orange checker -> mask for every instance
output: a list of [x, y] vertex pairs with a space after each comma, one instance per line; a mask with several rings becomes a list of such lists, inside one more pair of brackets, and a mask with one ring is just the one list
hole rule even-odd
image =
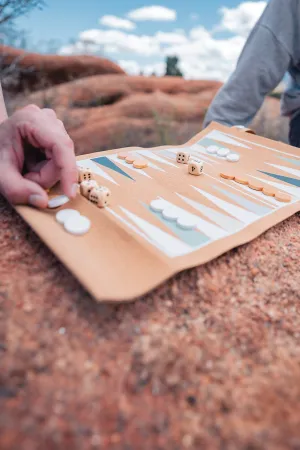
[[136, 157], [129, 155], [128, 155], [125, 160], [127, 162], [125, 163], [132, 164], [133, 164], [136, 159]]
[[249, 188], [250, 188], [257, 191], [262, 191], [263, 189], [263, 185], [261, 183], [257, 183], [255, 182], [249, 181], [249, 185], [248, 183]]
[[148, 162], [145, 160], [139, 159], [141, 160], [134, 160], [133, 164], [134, 168], [138, 169], [142, 169], [148, 167]]
[[226, 173], [221, 172], [220, 175], [220, 177], [228, 180], [234, 180], [235, 178], [236, 177], [232, 174]]
[[264, 187], [262, 191], [264, 195], [272, 197], [275, 197], [276, 193], [276, 190], [275, 190], [270, 187]]
[[236, 175], [234, 178], [235, 182], [236, 182], [243, 185], [247, 185], [249, 184], [249, 180], [246, 177], [242, 175]]
[[124, 160], [129, 156], [128, 152], [119, 152], [118, 154], [118, 158]]
[[287, 203], [291, 201], [291, 197], [290, 195], [278, 192], [275, 195], [275, 199], [281, 202], [283, 202]]

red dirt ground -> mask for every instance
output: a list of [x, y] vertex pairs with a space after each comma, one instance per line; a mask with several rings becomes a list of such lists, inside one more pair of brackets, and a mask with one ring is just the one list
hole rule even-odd
[[115, 450], [213, 450], [300, 449], [300, 275], [299, 266], [300, 244], [300, 215], [296, 215], [249, 244], [230, 252], [207, 265], [182, 273], [152, 293], [129, 305], [102, 305], [95, 302], [6, 203], [0, 199], [0, 450], [110, 449]]

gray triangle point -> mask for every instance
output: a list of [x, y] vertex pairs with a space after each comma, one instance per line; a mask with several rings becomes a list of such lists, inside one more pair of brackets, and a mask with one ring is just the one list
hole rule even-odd
[[300, 187], [300, 180], [295, 178], [284, 176], [273, 173], [263, 171], [259, 170], [258, 172], [269, 176], [276, 179], [287, 183], [293, 186]]
[[133, 178], [124, 171], [116, 164], [108, 158], [105, 156], [99, 156], [101, 157], [93, 158], [92, 161], [93, 161], [100, 165], [101, 165], [118, 173], [132, 180], [133, 181], [135, 181], [135, 179]]

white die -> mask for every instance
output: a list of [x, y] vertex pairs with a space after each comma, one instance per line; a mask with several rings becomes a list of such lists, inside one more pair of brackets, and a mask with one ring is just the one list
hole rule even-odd
[[188, 163], [190, 155], [188, 152], [184, 151], [178, 151], [177, 154], [176, 159], [177, 163], [186, 164]]
[[88, 181], [82, 181], [80, 185], [80, 191], [81, 195], [85, 197], [85, 198], [89, 198], [89, 195], [92, 189], [98, 187], [98, 184], [96, 180], [90, 180]]
[[203, 166], [204, 166], [203, 162], [199, 160], [195, 161], [196, 160], [190, 160], [188, 164], [188, 170], [189, 174], [191, 174], [197, 176], [201, 175], [203, 172]]
[[100, 208], [105, 208], [103, 207], [108, 206], [109, 200], [111, 193], [109, 189], [102, 186], [100, 186], [92, 189], [89, 195], [89, 200], [94, 203]]
[[84, 181], [89, 181], [94, 179], [94, 176], [92, 170], [88, 168], [83, 168], [79, 167], [78, 172], [78, 182], [80, 183]]

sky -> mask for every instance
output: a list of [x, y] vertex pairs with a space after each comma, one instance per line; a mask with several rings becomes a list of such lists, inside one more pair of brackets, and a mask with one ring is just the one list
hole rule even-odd
[[165, 68], [165, 57], [175, 55], [179, 57], [181, 70], [187, 79], [213, 79], [225, 81], [233, 70], [250, 31], [266, 7], [267, 1], [258, 0], [241, 2], [236, 0], [165, 0], [154, 2], [150, 0], [112, 0], [104, 2], [100, 0], [46, 0], [47, 5], [41, 11], [36, 10], [17, 20], [17, 26], [26, 32], [29, 50], [45, 52], [56, 52], [63, 55], [88, 53], [106, 57], [118, 63], [128, 74], [152, 74], [163, 75]]

